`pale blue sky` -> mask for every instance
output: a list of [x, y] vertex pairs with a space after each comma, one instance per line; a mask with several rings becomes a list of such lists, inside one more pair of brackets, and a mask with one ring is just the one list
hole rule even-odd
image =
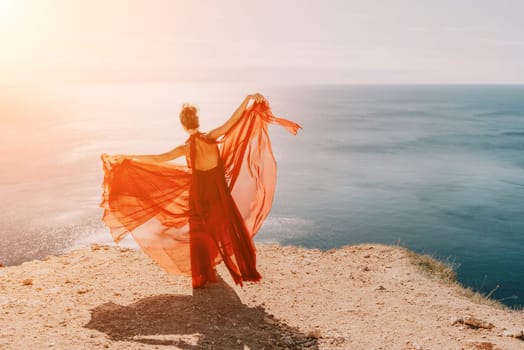
[[0, 0], [0, 73], [9, 78], [35, 77], [69, 79], [143, 79], [237, 81], [251, 80], [276, 83], [524, 83], [524, 1], [514, 0], [499, 1], [435, 0], [301, 1], [297, 0], [249, 1], [90, 0]]

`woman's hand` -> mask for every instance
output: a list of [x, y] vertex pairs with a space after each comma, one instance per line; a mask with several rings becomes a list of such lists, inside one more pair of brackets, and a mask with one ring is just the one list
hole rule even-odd
[[222, 125], [219, 127], [214, 129], [207, 133], [207, 136], [211, 139], [217, 139], [229, 131], [230, 129], [242, 116], [250, 102], [253, 98], [254, 103], [267, 103], [267, 101], [262, 94], [258, 93], [254, 93], [256, 94], [251, 94], [246, 96], [240, 105], [233, 113], [229, 119]]
[[110, 157], [110, 160], [119, 163], [117, 162], [121, 162], [125, 159], [129, 157], [125, 155], [114, 155]]
[[261, 94], [259, 93], [249, 95], [250, 99], [251, 98], [257, 103], [265, 102], [266, 101], [265, 97]]

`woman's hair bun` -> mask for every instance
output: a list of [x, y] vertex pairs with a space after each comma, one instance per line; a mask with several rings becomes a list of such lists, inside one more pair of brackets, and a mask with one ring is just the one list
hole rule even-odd
[[197, 108], [193, 105], [186, 103], [184, 103], [180, 112], [180, 120], [183, 126], [187, 129], [197, 129], [199, 126], [198, 114], [196, 113], [198, 112]]

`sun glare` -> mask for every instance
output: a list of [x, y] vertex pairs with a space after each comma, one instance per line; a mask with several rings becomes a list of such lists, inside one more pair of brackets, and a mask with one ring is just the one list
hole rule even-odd
[[[17, 22], [20, 18], [21, 9], [20, 5], [20, 1], [14, 0], [0, 0], [0, 28], [8, 27]], [[8, 29], [10, 28], [5, 28]]]
[[14, 4], [15, 4], [13, 0], [0, 0], [0, 19], [8, 18], [10, 14], [13, 10]]

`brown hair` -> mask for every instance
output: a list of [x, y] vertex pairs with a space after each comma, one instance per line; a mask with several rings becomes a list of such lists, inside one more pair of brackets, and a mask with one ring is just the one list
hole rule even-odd
[[196, 107], [192, 105], [184, 103], [181, 110], [180, 115], [180, 121], [185, 128], [188, 129], [197, 129], [199, 126], [199, 120]]

